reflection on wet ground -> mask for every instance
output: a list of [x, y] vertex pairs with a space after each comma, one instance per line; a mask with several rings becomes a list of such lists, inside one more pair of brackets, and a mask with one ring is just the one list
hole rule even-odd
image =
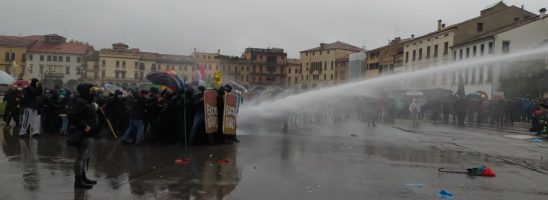
[[[89, 173], [100, 182], [90, 191], [72, 189], [73, 179], [72, 166], [75, 155], [75, 148], [65, 145], [63, 139], [53, 135], [46, 135], [39, 138], [18, 138], [10, 128], [1, 129], [2, 152], [0, 156], [0, 192], [0, 199], [193, 199], [361, 199], [367, 197], [375, 199], [428, 199], [437, 198], [434, 194], [442, 188], [458, 194], [461, 199], [485, 199], [493, 197], [500, 199], [544, 199], [548, 194], [541, 192], [548, 181], [544, 176], [476, 152], [464, 150], [433, 139], [428, 139], [429, 135], [417, 136], [389, 127], [381, 126], [374, 130], [367, 130], [354, 127], [340, 130], [352, 132], [361, 131], [356, 138], [345, 132], [341, 135], [320, 134], [320, 130], [304, 133], [266, 133], [240, 136], [241, 143], [234, 145], [206, 146], [191, 146], [185, 155], [184, 148], [175, 146], [128, 146], [108, 139], [96, 140]], [[487, 164], [495, 168], [500, 175], [493, 179], [473, 179], [465, 176], [436, 173], [438, 167], [461, 169], [479, 164]], [[419, 182], [428, 186], [420, 191], [412, 190], [405, 184]], [[185, 165], [178, 165], [173, 161], [184, 158], [191, 161]], [[324, 136], [312, 136], [316, 133]], [[436, 141], [431, 143], [423, 141]]]
[[[11, 191], [13, 192], [0, 194], [0, 199], [15, 199], [19, 197], [30, 197], [34, 195], [49, 199], [48, 194], [56, 191], [47, 191], [53, 188], [58, 189], [61, 195], [74, 191], [75, 198], [83, 198], [98, 190], [103, 192], [118, 191], [115, 195], [122, 198], [139, 197], [147, 198], [188, 199], [192, 198], [201, 199], [219, 199], [229, 194], [233, 191], [240, 179], [240, 175], [237, 168], [236, 151], [236, 146], [232, 145], [199, 147], [191, 147], [187, 156], [184, 155], [183, 148], [171, 146], [167, 147], [157, 146], [127, 146], [119, 144], [115, 141], [101, 140], [96, 141], [89, 171], [99, 180], [100, 184], [90, 191], [76, 190], [72, 188], [74, 148], [65, 144], [63, 139], [52, 135], [48, 135], [37, 138], [20, 138], [12, 133], [11, 128], [3, 128], [2, 154], [0, 156], [0, 167], [2, 183], [0, 187], [3, 191]], [[175, 165], [173, 160], [184, 157], [192, 161], [186, 165]], [[112, 197], [110, 193], [99, 193], [92, 197]], [[228, 160], [230, 162], [219, 164], [217, 160]], [[22, 183], [23, 189], [19, 185], [14, 183]]]

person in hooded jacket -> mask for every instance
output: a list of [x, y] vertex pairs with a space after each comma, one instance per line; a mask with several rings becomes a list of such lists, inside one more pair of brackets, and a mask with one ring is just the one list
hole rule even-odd
[[76, 96], [71, 105], [68, 114], [70, 125], [74, 132], [78, 131], [82, 132], [82, 136], [77, 147], [77, 156], [74, 163], [75, 182], [73, 187], [78, 188], [91, 189], [94, 184], [96, 184], [96, 181], [88, 179], [86, 175], [86, 166], [88, 166], [91, 152], [93, 146], [94, 138], [97, 133], [98, 124], [97, 113], [98, 106], [94, 100], [94, 94], [100, 91], [93, 84], [83, 83], [77, 86], [78, 97]]

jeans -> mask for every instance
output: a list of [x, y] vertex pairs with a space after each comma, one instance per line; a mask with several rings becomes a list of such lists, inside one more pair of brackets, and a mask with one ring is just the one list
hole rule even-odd
[[204, 114], [201, 112], [197, 112], [194, 117], [193, 122], [190, 133], [189, 138], [189, 144], [193, 144], [194, 143], [196, 138], [199, 133], [198, 132], [200, 129], [200, 124], [201, 126], [204, 122]]
[[136, 139], [135, 144], [139, 144], [141, 143], [143, 139], [144, 129], [144, 125], [143, 120], [139, 119], [130, 119], [128, 128], [126, 130], [123, 136], [122, 141], [127, 141], [129, 138], [134, 127], [135, 128], [137, 129]]
[[80, 143], [77, 147], [77, 156], [74, 165], [74, 171], [75, 175], [79, 176], [84, 174], [91, 154], [91, 152], [93, 145], [94, 139], [91, 137], [85, 137], [81, 139]]
[[60, 131], [62, 134], [66, 134], [68, 129], [69, 121], [67, 116], [62, 116], [61, 119], [62, 119], [62, 123]]

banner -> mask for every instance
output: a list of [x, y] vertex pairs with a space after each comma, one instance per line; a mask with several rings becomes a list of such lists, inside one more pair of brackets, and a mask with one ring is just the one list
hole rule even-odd
[[237, 107], [237, 97], [236, 95], [231, 93], [227, 93], [225, 96], [224, 106], [223, 119], [223, 133], [225, 134], [229, 134], [231, 135], [236, 134], [236, 127]]
[[217, 101], [217, 91], [213, 90], [205, 90], [204, 93], [204, 112], [205, 116], [206, 133], [216, 133], [218, 130], [218, 122]]

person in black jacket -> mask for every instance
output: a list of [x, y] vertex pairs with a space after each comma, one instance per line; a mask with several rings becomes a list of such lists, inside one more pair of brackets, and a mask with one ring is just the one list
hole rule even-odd
[[88, 164], [95, 137], [97, 133], [98, 124], [97, 113], [98, 106], [94, 101], [94, 93], [98, 93], [98, 90], [93, 84], [83, 83], [77, 86], [78, 96], [73, 101], [68, 113], [69, 122], [73, 132], [79, 131], [82, 133], [82, 137], [77, 147], [77, 157], [74, 164], [75, 180], [74, 187], [88, 189], [92, 188], [92, 185], [96, 184], [96, 181], [88, 179], [86, 175], [85, 169]]
[[130, 104], [130, 109], [129, 118], [130, 116], [129, 124], [124, 134], [121, 142], [126, 144], [130, 143], [129, 139], [134, 128], [137, 130], [135, 142], [136, 146], [143, 142], [144, 128], [144, 124], [143, 120], [145, 117], [145, 100], [144, 96], [140, 93], [134, 91], [134, 94], [130, 96], [128, 100]]
[[30, 126], [30, 131], [33, 136], [38, 136], [40, 133], [40, 129], [41, 125], [40, 120], [40, 116], [38, 112], [40, 105], [40, 101], [42, 92], [42, 88], [41, 84], [38, 79], [32, 79], [30, 85], [23, 90], [23, 100], [22, 104], [23, 108], [23, 113], [21, 127], [20, 132], [20, 136], [26, 135]]
[[4, 114], [3, 119], [6, 124], [6, 126], [10, 126], [10, 123], [12, 118], [16, 119], [14, 114], [17, 109], [15, 101], [16, 95], [16, 88], [13, 86], [8, 89], [8, 90], [5, 94], [3, 101], [5, 104]]

